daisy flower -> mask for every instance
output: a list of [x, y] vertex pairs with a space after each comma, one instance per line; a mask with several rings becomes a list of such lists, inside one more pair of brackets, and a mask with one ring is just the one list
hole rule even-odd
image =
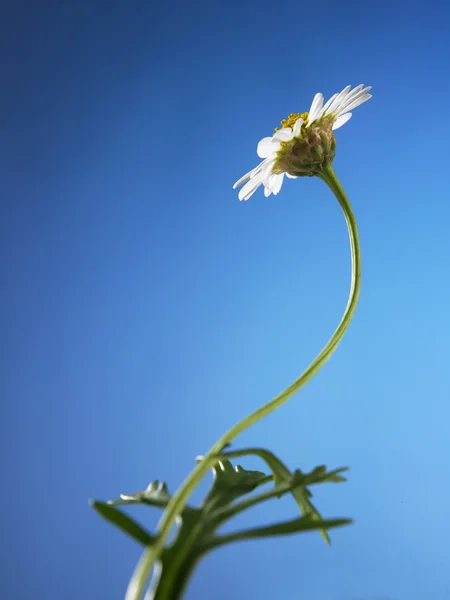
[[335, 139], [333, 131], [345, 124], [352, 116], [351, 111], [371, 98], [370, 87], [365, 87], [361, 84], [353, 89], [349, 85], [339, 93], [335, 94], [324, 104], [324, 96], [320, 93], [316, 94], [308, 112], [290, 114], [288, 118], [281, 121], [282, 128], [277, 128], [273, 136], [263, 138], [257, 145], [257, 155], [264, 160], [235, 183], [234, 189], [245, 183], [239, 193], [239, 200], [248, 200], [260, 186], [264, 185], [264, 193], [266, 197], [279, 194], [285, 175], [289, 178], [294, 179], [299, 176], [308, 176], [319, 175], [324, 166], [332, 163], [335, 153]]

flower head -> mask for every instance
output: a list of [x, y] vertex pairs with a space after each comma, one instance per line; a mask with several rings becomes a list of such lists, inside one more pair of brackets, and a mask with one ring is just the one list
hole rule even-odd
[[334, 95], [324, 104], [324, 96], [320, 93], [315, 95], [309, 111], [305, 113], [291, 113], [287, 119], [281, 121], [282, 128], [277, 128], [273, 136], [263, 138], [257, 145], [257, 155], [264, 160], [252, 170], [239, 179], [232, 188], [236, 188], [245, 183], [239, 193], [239, 200], [248, 200], [260, 185], [264, 185], [264, 196], [276, 195], [280, 191], [285, 175], [289, 178], [318, 175], [326, 164], [331, 164], [335, 154], [335, 138], [333, 131], [345, 124], [353, 114], [349, 112], [372, 97], [368, 92], [371, 88], [361, 84], [352, 90], [349, 85], [339, 93]]

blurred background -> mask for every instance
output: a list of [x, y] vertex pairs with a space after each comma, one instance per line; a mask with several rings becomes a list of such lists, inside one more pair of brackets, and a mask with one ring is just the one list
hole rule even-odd
[[[280, 195], [266, 199], [260, 189], [247, 203], [239, 202], [231, 184], [258, 163], [255, 144], [291, 112], [307, 111], [316, 91], [329, 97], [349, 84], [373, 85], [373, 99], [355, 110], [352, 120], [337, 132], [336, 171], [354, 206], [362, 241], [363, 277], [360, 305], [343, 344], [318, 376], [283, 408], [240, 437], [234, 447], [257, 445], [270, 448], [292, 468], [351, 466], [348, 484], [316, 488], [315, 503], [325, 517], [354, 517], [355, 525], [332, 532], [331, 549], [316, 533], [225, 547], [199, 564], [186, 599], [411, 600], [450, 599], [448, 502], [450, 493], [450, 314], [448, 153], [450, 81], [448, 75], [450, 6], [445, 3], [377, 2], [272, 3], [265, 0], [221, 3], [73, 0], [19, 1], [2, 6], [0, 20], [1, 354], [2, 557], [1, 596], [18, 600], [79, 599], [120, 600], [142, 549], [98, 517], [88, 505], [88, 498], [106, 499], [141, 490], [153, 479], [165, 480], [173, 492], [194, 465], [195, 456], [204, 453], [228, 427], [291, 384], [324, 345], [344, 311], [351, 278], [347, 231], [339, 205], [324, 184], [314, 177], [285, 182]], [[235, 527], [267, 523], [298, 515], [290, 499], [274, 502], [242, 517]], [[151, 509], [132, 512], [141, 522], [154, 529], [159, 515]], [[244, 467], [262, 469], [263, 464], [249, 459]]]

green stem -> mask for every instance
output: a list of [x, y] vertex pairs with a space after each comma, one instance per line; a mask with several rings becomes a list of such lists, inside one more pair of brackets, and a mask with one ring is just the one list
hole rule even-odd
[[203, 555], [198, 552], [191, 558], [185, 556], [180, 565], [178, 561], [173, 561], [176, 565], [171, 563], [171, 556], [166, 556], [163, 565], [158, 561], [155, 565], [154, 581], [152, 583], [152, 588], [145, 597], [149, 600], [181, 600], [184, 591], [194, 569]]
[[356, 222], [350, 203], [330, 164], [324, 168], [319, 177], [328, 185], [335, 195], [344, 213], [349, 235], [351, 251], [351, 284], [348, 302], [342, 319], [327, 344], [303, 373], [277, 397], [252, 413], [226, 432], [197, 465], [180, 487], [167, 506], [159, 525], [157, 538], [154, 544], [145, 550], [130, 581], [125, 600], [141, 600], [154, 562], [158, 559], [177, 516], [181, 513], [191, 494], [210, 468], [219, 459], [213, 455], [220, 454], [225, 446], [234, 440], [237, 436], [280, 407], [307, 383], [320, 369], [327, 361], [338, 346], [350, 323], [355, 312], [359, 296], [361, 273], [359, 240]]
[[165, 555], [160, 573], [154, 587], [153, 593], [150, 596], [149, 600], [180, 600], [192, 572], [194, 568], [201, 558], [202, 554], [193, 548], [197, 541], [202, 535], [203, 530], [201, 522], [197, 524], [183, 540], [182, 545], [177, 547], [176, 551], [170, 551]]

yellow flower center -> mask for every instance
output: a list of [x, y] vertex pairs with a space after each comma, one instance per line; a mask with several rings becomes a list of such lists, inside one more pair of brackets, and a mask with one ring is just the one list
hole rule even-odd
[[[288, 117], [287, 119], [283, 119], [281, 122], [282, 128], [285, 128], [290, 127], [292, 130], [294, 125], [298, 119], [302, 118], [304, 122], [306, 122], [309, 114], [308, 112], [303, 112], [305, 113], [291, 113]], [[277, 127], [274, 131], [278, 131], [281, 128]]]

